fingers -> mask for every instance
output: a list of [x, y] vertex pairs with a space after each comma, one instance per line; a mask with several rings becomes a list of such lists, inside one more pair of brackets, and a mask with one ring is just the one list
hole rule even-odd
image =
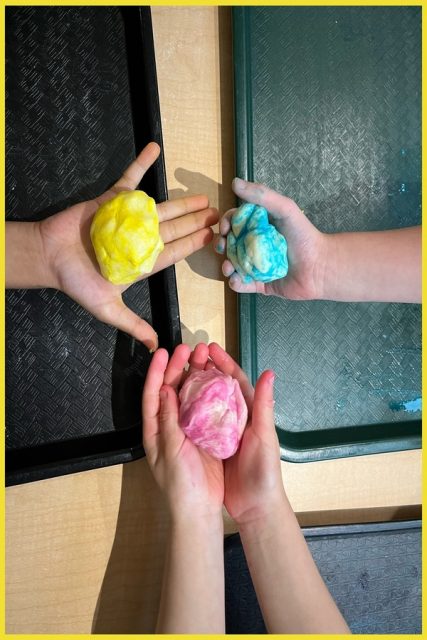
[[219, 229], [219, 231], [222, 236], [226, 236], [230, 230], [231, 228], [231, 218], [237, 209], [236, 208], [232, 208], [225, 213], [221, 219]]
[[172, 356], [171, 357], [164, 376], [164, 383], [176, 389], [180, 384], [183, 374], [184, 369], [188, 362], [191, 353], [191, 349], [187, 344], [182, 344], [177, 346]]
[[158, 417], [160, 406], [159, 393], [164, 381], [164, 375], [167, 365], [169, 357], [166, 349], [158, 349], [153, 356], [147, 373], [143, 390], [142, 399], [143, 429], [143, 441], [147, 454], [150, 452], [155, 445], [155, 438], [158, 434]]
[[158, 338], [157, 334], [151, 326], [125, 305], [120, 297], [103, 308], [102, 313], [96, 316], [101, 320], [132, 336], [141, 342], [151, 351], [157, 350], [158, 344]]
[[203, 343], [199, 343], [191, 354], [189, 362], [189, 373], [193, 373], [195, 371], [201, 371], [205, 369], [207, 365], [209, 356], [209, 349], [207, 344]]
[[121, 177], [114, 185], [113, 190], [124, 190], [126, 189], [133, 190], [137, 188], [145, 173], [157, 159], [160, 153], [160, 146], [154, 142], [150, 142], [140, 153], [134, 161], [130, 164]]
[[274, 381], [275, 375], [273, 371], [267, 370], [261, 375], [256, 384], [252, 412], [252, 427], [261, 434], [274, 432]]
[[226, 250], [226, 237], [229, 232], [231, 228], [231, 218], [234, 213], [237, 209], [236, 208], [232, 208], [224, 214], [220, 221], [219, 228], [219, 234], [216, 234], [214, 240], [214, 249], [217, 253], [221, 255], [225, 254]]
[[226, 259], [222, 265], [222, 272], [225, 277], [229, 278], [229, 285], [232, 290], [238, 293], [258, 293], [263, 294], [266, 292], [264, 283], [258, 281], [254, 281], [244, 284], [240, 276], [235, 270], [233, 265], [230, 260]]
[[220, 235], [219, 234], [215, 234], [213, 239], [214, 251], [220, 255], [224, 255], [226, 250], [226, 239]]
[[[265, 294], [266, 292], [265, 283], [257, 281], [253, 281], [248, 283], [244, 283], [238, 273], [234, 272], [230, 277], [229, 281], [229, 285], [232, 290], [238, 293], [254, 293]], [[226, 275], [224, 272], [224, 267], [223, 270], [224, 275]]]
[[266, 208], [273, 219], [285, 220], [290, 216], [305, 216], [296, 203], [291, 199], [278, 193], [262, 184], [248, 182], [239, 178], [235, 178], [232, 183], [232, 188], [235, 194], [240, 198], [248, 202], [262, 206]]
[[167, 221], [187, 214], [192, 213], [206, 209], [209, 207], [209, 201], [207, 195], [195, 195], [167, 201], [157, 204], [157, 210], [160, 222]]
[[176, 452], [176, 436], [180, 441], [185, 438], [184, 433], [180, 430], [178, 421], [179, 417], [179, 408], [177, 395], [174, 389], [168, 385], [164, 384], [160, 390], [159, 396], [160, 398], [159, 425], [159, 429], [160, 437], [163, 441], [165, 445], [165, 451]]
[[225, 277], [230, 277], [235, 271], [235, 269], [233, 265], [230, 260], [227, 259], [223, 261], [222, 268], [222, 272]]
[[238, 381], [249, 410], [251, 412], [253, 399], [253, 388], [246, 375], [236, 362], [216, 343], [211, 343], [209, 346], [209, 355], [216, 368], [234, 378]]
[[195, 232], [181, 239], [166, 244], [156, 263], [152, 273], [155, 273], [171, 265], [176, 263], [202, 248], [210, 243], [214, 234], [210, 228], [206, 228]]
[[168, 220], [160, 223], [160, 234], [164, 243], [166, 244], [187, 236], [197, 231], [211, 226], [217, 223], [219, 215], [217, 209], [210, 208], [194, 213], [188, 213], [177, 218]]
[[179, 405], [176, 391], [165, 380], [170, 379], [175, 384], [179, 384], [180, 374], [182, 374], [182, 367], [188, 359], [190, 348], [186, 345], [179, 345], [170, 360], [166, 349], [157, 350], [150, 364], [144, 385], [142, 401], [143, 423], [143, 444], [151, 464], [155, 463], [159, 447], [163, 447], [166, 454], [175, 455], [185, 437], [179, 426]]
[[[247, 283], [243, 282], [240, 275], [236, 272], [234, 266], [230, 260], [225, 259], [222, 265], [222, 272], [225, 277], [229, 279], [229, 285], [232, 290], [238, 293], [253, 293], [266, 294], [266, 287], [264, 283], [258, 281], [254, 281]], [[219, 254], [224, 252], [220, 250], [222, 241], [225, 247], [225, 239], [220, 238], [217, 240], [215, 249]]]

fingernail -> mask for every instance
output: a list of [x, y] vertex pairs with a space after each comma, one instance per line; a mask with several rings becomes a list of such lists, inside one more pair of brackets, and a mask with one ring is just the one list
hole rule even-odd
[[269, 380], [269, 382], [272, 386], [274, 385], [275, 377], [275, 373], [273, 372], [271, 372]]
[[146, 344], [146, 345], [149, 350], [149, 353], [152, 354], [157, 350], [158, 346], [158, 335], [159, 334], [155, 333], [156, 337], [156, 340], [155, 345], [150, 348], [149, 348], [149, 344]]
[[246, 181], [243, 180], [237, 177], [236, 176], [233, 180], [232, 185], [233, 188], [237, 188], [241, 190], [245, 190], [247, 185]]

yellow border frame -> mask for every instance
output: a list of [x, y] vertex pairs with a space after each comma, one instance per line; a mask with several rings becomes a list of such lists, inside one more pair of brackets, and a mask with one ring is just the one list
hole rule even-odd
[[[1, 0], [0, 11], [0, 32], [1, 52], [0, 65], [2, 76], [0, 96], [1, 122], [0, 151], [1, 173], [0, 189], [1, 201], [5, 210], [5, 31], [5, 6], [45, 6], [50, 5], [73, 6], [126, 6], [130, 5], [171, 6], [235, 6], [252, 4], [244, 1], [193, 2], [152, 0], [151, 2], [132, 0], [126, 0], [113, 2], [96, 0], [85, 4], [80, 1], [67, 0], [63, 2], [49, 2], [41, 0], [30, 2], [26, 0]], [[325, 2], [320, 0], [285, 2], [266, 0], [255, 4], [267, 6], [418, 6], [424, 9], [422, 1], [408, 0], [404, 2], [397, 0], [382, 1], [378, 0], [332, 0]], [[4, 349], [5, 337], [5, 309], [3, 296], [0, 305], [0, 327], [1, 337], [0, 360], [1, 364], [0, 383], [0, 394], [1, 402], [0, 423], [5, 426], [5, 377], [4, 373], [5, 353]], [[22, 639], [41, 637], [40, 634], [5, 634], [5, 579], [0, 582], [1, 603], [0, 614], [0, 637]], [[5, 574], [5, 529], [4, 525], [5, 497], [3, 492], [1, 500], [2, 521], [0, 543], [1, 552], [0, 571], [4, 579]], [[90, 638], [92, 634], [41, 634], [45, 640], [58, 639], [70, 640]], [[422, 86], [424, 86], [425, 72], [427, 61], [424, 18], [422, 14]], [[5, 284], [4, 247], [4, 222], [0, 227], [0, 234], [3, 250], [3, 258], [0, 262], [0, 279], [4, 289]], [[273, 635], [272, 637], [279, 638], [283, 637], [296, 639], [318, 637], [335, 637], [337, 636], [286, 635]], [[427, 135], [423, 125], [422, 132], [423, 160], [423, 177], [424, 179], [425, 153]], [[97, 635], [99, 639], [128, 638], [128, 635], [103, 635]], [[248, 638], [261, 639], [265, 636], [238, 634], [234, 638]], [[422, 102], [422, 123], [426, 110], [426, 99], [423, 91]], [[423, 311], [422, 327], [424, 331], [427, 327], [426, 315]], [[412, 635], [393, 635], [393, 638], [411, 638], [416, 636]], [[384, 635], [374, 634], [362, 636], [381, 639]], [[1, 456], [1, 469], [4, 480], [4, 456]], [[423, 530], [423, 559], [425, 550], [426, 538]], [[205, 638], [222, 638], [222, 635], [206, 635]], [[423, 594], [427, 579], [423, 570]], [[424, 279], [423, 284], [423, 302], [427, 286]], [[163, 638], [179, 638], [179, 635], [164, 635]], [[3, 453], [5, 445], [4, 429], [2, 429]], [[423, 248], [426, 240], [426, 233], [423, 228]], [[189, 635], [184, 637], [199, 639], [199, 635]], [[423, 500], [424, 502], [425, 480], [423, 476]], [[147, 634], [145, 638], [155, 638], [155, 635]], [[425, 463], [425, 453], [423, 449], [423, 463]], [[423, 620], [425, 611], [423, 596]], [[422, 638], [425, 627], [423, 622]], [[424, 192], [422, 201], [425, 205]], [[424, 391], [424, 375], [423, 377], [423, 393]]]

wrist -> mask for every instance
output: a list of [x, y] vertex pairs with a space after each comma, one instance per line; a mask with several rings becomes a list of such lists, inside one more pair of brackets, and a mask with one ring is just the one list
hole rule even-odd
[[224, 528], [222, 510], [210, 512], [194, 509], [190, 511], [184, 510], [179, 511], [170, 509], [171, 525], [172, 531], [185, 533], [191, 530], [192, 533], [199, 532], [204, 535], [209, 534], [217, 534], [222, 536]]
[[45, 220], [34, 223], [35, 225], [34, 235], [37, 241], [39, 247], [38, 254], [40, 257], [40, 261], [44, 282], [43, 287], [48, 288], [60, 289], [60, 288], [54, 265], [54, 260], [55, 252], [51, 238], [48, 238], [45, 232]]
[[250, 514], [243, 520], [237, 522], [239, 533], [243, 541], [250, 542], [261, 542], [269, 540], [276, 533], [277, 529], [283, 530], [283, 523], [289, 522], [295, 520], [295, 515], [285, 493], [284, 492], [280, 499], [273, 504], [268, 510], [257, 514]]
[[319, 232], [314, 268], [313, 279], [314, 283], [314, 294], [313, 299], [322, 300], [326, 300], [330, 299], [330, 293], [332, 284], [336, 279], [337, 268], [336, 261], [336, 244], [335, 234], [328, 234]]
[[41, 288], [49, 288], [55, 286], [46, 258], [44, 244], [42, 239], [40, 222], [7, 222], [5, 228], [6, 262], [6, 287], [22, 289]]

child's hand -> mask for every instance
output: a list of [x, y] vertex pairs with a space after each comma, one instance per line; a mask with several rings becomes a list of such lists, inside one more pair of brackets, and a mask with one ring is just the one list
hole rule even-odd
[[[243, 283], [230, 261], [226, 259], [223, 264], [223, 274], [230, 278], [229, 284], [232, 289], [239, 293], [254, 293], [271, 294], [296, 300], [315, 299], [322, 298], [325, 272], [326, 268], [327, 236], [319, 231], [306, 217], [294, 201], [262, 185], [249, 182], [236, 178], [233, 182], [233, 190], [238, 197], [245, 201], [265, 207], [269, 213], [269, 220], [286, 239], [288, 244], [288, 251], [289, 271], [286, 277], [267, 284], [259, 282]], [[236, 209], [232, 209], [225, 214], [220, 223], [220, 236], [214, 239], [216, 252], [225, 254], [226, 237], [230, 229], [230, 218]]]
[[248, 405], [249, 415], [248, 424], [243, 434], [239, 449], [234, 456], [224, 461], [225, 496], [224, 503], [229, 513], [239, 526], [265, 518], [277, 509], [285, 497], [281, 473], [279, 444], [274, 425], [274, 408], [273, 393], [274, 373], [266, 370], [258, 380], [254, 391], [245, 374], [235, 362], [220, 346], [212, 342], [209, 346], [209, 355], [215, 366], [223, 372], [231, 375], [239, 381], [243, 394]]
[[158, 484], [166, 494], [173, 517], [192, 516], [220, 516], [224, 497], [224, 477], [222, 461], [213, 458], [192, 443], [178, 425], [178, 413], [179, 407], [177, 393], [183, 381], [185, 367], [189, 361], [191, 369], [204, 369], [208, 362], [208, 347], [204, 344], [198, 345], [190, 357], [191, 348], [183, 343], [177, 347], [169, 361], [167, 350], [159, 349], [154, 355], [148, 371], [143, 393], [143, 442], [149, 465]]
[[[101, 276], [89, 234], [93, 216], [102, 203], [111, 199], [120, 191], [136, 189], [145, 173], [158, 157], [161, 148], [155, 143], [149, 143], [113, 187], [97, 198], [73, 206], [42, 221], [39, 225], [43, 256], [49, 273], [50, 286], [60, 289], [99, 319], [135, 337], [151, 349], [158, 348], [157, 336], [153, 328], [125, 305], [121, 294], [131, 285], [114, 285]], [[210, 226], [218, 222], [218, 211], [209, 208], [208, 197], [200, 195], [162, 203], [157, 205], [160, 222], [160, 231], [165, 247], [154, 266], [153, 273], [162, 270], [207, 245], [213, 236]]]

